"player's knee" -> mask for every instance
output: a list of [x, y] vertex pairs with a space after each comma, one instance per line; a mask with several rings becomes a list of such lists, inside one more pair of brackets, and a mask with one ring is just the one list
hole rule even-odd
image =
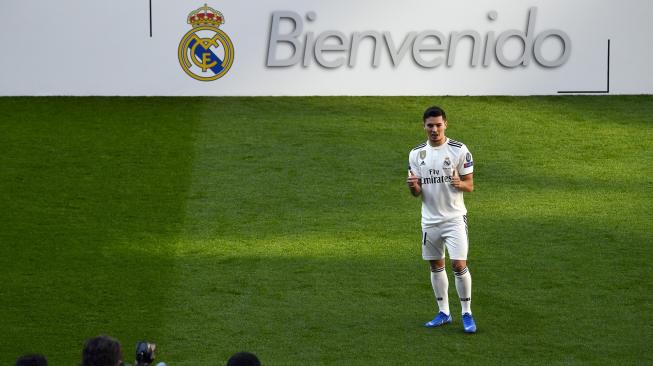
[[444, 260], [431, 260], [430, 263], [430, 267], [432, 272], [438, 271], [445, 266]]
[[460, 272], [466, 268], [467, 267], [466, 262], [467, 261], [453, 261], [452, 266], [455, 272]]

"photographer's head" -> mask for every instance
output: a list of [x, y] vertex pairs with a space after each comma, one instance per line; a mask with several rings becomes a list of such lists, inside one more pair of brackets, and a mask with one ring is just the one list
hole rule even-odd
[[81, 366], [120, 366], [122, 363], [123, 355], [120, 343], [114, 338], [107, 336], [100, 336], [90, 339], [86, 342], [83, 350]]
[[259, 359], [254, 354], [247, 352], [241, 352], [233, 355], [227, 362], [227, 366], [261, 366]]
[[18, 358], [16, 361], [15, 366], [47, 366], [47, 360], [43, 355], [39, 354], [28, 354]]

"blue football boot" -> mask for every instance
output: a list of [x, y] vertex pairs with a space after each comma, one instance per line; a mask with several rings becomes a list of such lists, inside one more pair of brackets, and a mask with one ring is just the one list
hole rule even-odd
[[447, 315], [443, 312], [439, 312], [431, 321], [425, 323], [424, 326], [427, 327], [437, 327], [442, 325], [447, 324], [452, 322], [452, 317], [451, 315]]
[[462, 317], [463, 322], [464, 330], [467, 333], [475, 333], [477, 329], [476, 326], [475, 322], [471, 314], [469, 313], [465, 313]]

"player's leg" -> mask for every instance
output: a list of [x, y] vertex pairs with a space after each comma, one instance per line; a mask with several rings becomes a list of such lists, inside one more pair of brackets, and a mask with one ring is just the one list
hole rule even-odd
[[450, 315], [448, 295], [448, 287], [449, 285], [448, 278], [445, 267], [445, 261], [443, 257], [442, 259], [429, 261], [430, 263], [432, 288], [438, 305], [439, 311], [447, 315]]
[[440, 237], [440, 232], [439, 228], [423, 229], [422, 251], [422, 255], [424, 259], [429, 261], [430, 267], [430, 277], [433, 290], [437, 303], [440, 312], [430, 321], [424, 324], [428, 327], [436, 327], [445, 324], [450, 323], [452, 319], [450, 314], [448, 298], [448, 278], [445, 270], [444, 249], [444, 243]]
[[445, 236], [445, 242], [451, 258], [455, 277], [455, 285], [461, 304], [461, 312], [463, 315], [463, 321], [465, 332], [476, 332], [476, 327], [472, 315], [471, 306], [472, 280], [470, 272], [467, 266], [467, 256], [469, 247], [468, 242], [467, 220], [464, 216], [457, 220], [452, 221], [443, 235]]
[[472, 282], [471, 275], [467, 266], [466, 260], [452, 260], [452, 266], [454, 267], [455, 283], [458, 294], [461, 302], [462, 316], [461, 316], [463, 323], [464, 331], [468, 333], [475, 333], [477, 329], [471, 310], [471, 300]]
[[452, 260], [452, 267], [454, 268], [455, 282], [456, 289], [460, 299], [461, 305], [461, 310], [462, 314], [468, 313], [471, 314], [471, 301], [472, 281], [470, 272], [467, 266], [466, 260]]

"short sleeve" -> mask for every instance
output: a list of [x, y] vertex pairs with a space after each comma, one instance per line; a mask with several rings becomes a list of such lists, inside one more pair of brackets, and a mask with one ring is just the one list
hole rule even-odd
[[417, 154], [418, 153], [414, 150], [409, 153], [409, 154], [407, 170], [411, 170], [416, 176], [420, 176], [420, 170], [416, 160]]
[[457, 166], [460, 177], [461, 176], [473, 173], [474, 164], [473, 157], [471, 153], [465, 145], [463, 145], [460, 158]]

